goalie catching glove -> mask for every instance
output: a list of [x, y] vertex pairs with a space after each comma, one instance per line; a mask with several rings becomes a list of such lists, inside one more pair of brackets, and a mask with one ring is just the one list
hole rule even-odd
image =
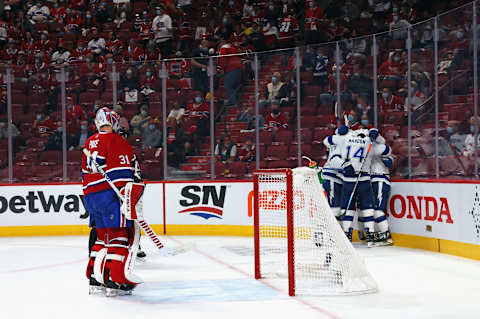
[[128, 182], [125, 187], [120, 190], [120, 192], [124, 199], [121, 208], [121, 212], [125, 217], [130, 220], [143, 220], [143, 195], [145, 187], [145, 184], [139, 183]]

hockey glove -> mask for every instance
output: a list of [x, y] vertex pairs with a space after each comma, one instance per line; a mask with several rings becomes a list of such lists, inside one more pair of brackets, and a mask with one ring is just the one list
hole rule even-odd
[[382, 161], [387, 168], [390, 168], [392, 166], [393, 162], [392, 158], [386, 158], [382, 160]]
[[355, 171], [351, 162], [347, 160], [342, 164], [342, 168], [345, 175], [348, 176], [353, 176], [355, 175]]
[[318, 162], [317, 162], [313, 160], [312, 160], [310, 161], [309, 162], [308, 167], [311, 168], [317, 168], [318, 166]]
[[94, 173], [98, 173], [97, 165], [94, 164], [94, 161], [98, 163], [97, 160], [98, 151], [95, 151], [91, 153], [91, 156], [87, 157], [86, 160], [86, 164], [90, 171]]
[[348, 133], [349, 129], [347, 126], [340, 126], [337, 130], [338, 135], [346, 135]]
[[379, 135], [379, 133], [377, 129], [373, 128], [371, 130], [370, 128], [369, 135], [371, 142], [374, 142], [377, 138]]

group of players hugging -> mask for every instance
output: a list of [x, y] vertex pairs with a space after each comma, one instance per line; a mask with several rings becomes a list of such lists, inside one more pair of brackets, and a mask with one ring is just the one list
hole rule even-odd
[[[336, 130], [334, 135], [326, 137], [323, 142], [328, 151], [328, 159], [321, 171], [321, 177], [331, 210], [339, 222], [348, 239], [352, 241], [353, 222], [356, 210], [358, 208], [358, 219], [359, 237], [361, 241], [366, 241], [368, 247], [383, 246], [393, 244], [387, 220], [384, 212], [388, 201], [390, 189], [390, 176], [389, 169], [393, 163], [393, 159], [391, 155], [391, 148], [385, 144], [385, 140], [379, 133], [377, 129], [364, 126], [353, 127], [341, 126]], [[317, 167], [317, 162], [310, 161], [309, 166], [313, 168]]]

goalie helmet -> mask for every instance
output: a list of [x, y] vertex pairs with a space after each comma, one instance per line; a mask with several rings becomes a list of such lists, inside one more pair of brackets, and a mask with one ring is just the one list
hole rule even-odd
[[107, 125], [111, 126], [114, 132], [117, 133], [120, 129], [120, 116], [114, 111], [106, 107], [102, 107], [104, 108], [99, 109], [96, 114], [95, 123], [96, 126], [98, 131], [100, 131], [101, 127]]

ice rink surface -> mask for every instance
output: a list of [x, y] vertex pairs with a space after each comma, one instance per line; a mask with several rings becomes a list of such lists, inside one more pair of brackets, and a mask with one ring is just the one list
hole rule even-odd
[[368, 268], [379, 285], [379, 292], [371, 295], [332, 297], [288, 297], [286, 280], [253, 280], [253, 239], [240, 237], [163, 237], [164, 244], [173, 246], [191, 242], [196, 242], [196, 249], [173, 257], [155, 255], [154, 246], [146, 238], [142, 238], [142, 243], [148, 255], [146, 262], [137, 263], [137, 272], [145, 281], [129, 296], [110, 298], [98, 295], [88, 295], [88, 284], [84, 274], [87, 260], [87, 237], [77, 237], [50, 237], [0, 238], [0, 280], [2, 287], [0, 291], [0, 318], [70, 319], [103, 318], [150, 318], [154, 319], [213, 318], [231, 319], [278, 318], [302, 319], [313, 318], [402, 318], [480, 318], [480, 262], [436, 253], [397, 247], [382, 247], [370, 249], [356, 245], [361, 255], [365, 258]]

